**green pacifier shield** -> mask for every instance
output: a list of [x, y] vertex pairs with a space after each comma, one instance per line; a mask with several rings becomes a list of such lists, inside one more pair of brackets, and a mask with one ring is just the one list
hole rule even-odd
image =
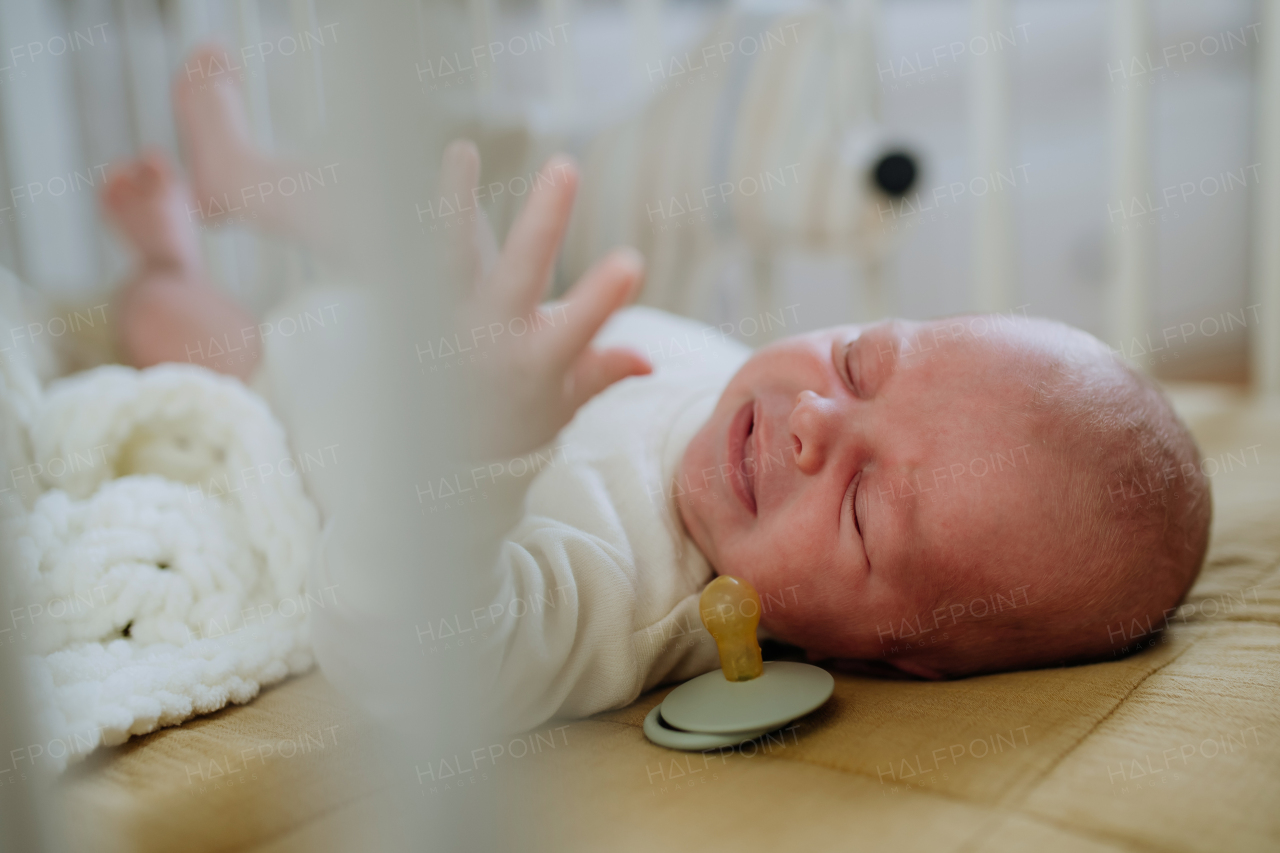
[[684, 731], [671, 728], [663, 723], [660, 705], [654, 707], [645, 718], [643, 730], [647, 738], [658, 745], [680, 750], [701, 751], [736, 745], [764, 735], [769, 730], [759, 730], [726, 734], [716, 734]]
[[764, 662], [763, 674], [749, 681], [729, 682], [719, 670], [702, 675], [679, 686], [668, 695], [660, 706], [662, 718], [672, 727], [694, 733], [724, 735], [755, 732], [753, 736], [779, 728], [819, 707], [830, 697], [834, 689], [834, 678], [825, 670], [808, 664], [786, 661]]

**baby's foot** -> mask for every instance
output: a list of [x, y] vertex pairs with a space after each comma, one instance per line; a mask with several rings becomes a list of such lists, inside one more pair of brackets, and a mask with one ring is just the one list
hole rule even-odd
[[194, 205], [188, 190], [176, 177], [164, 156], [157, 152], [148, 152], [135, 161], [115, 167], [109, 175], [104, 187], [102, 201], [105, 209], [140, 258], [142, 268], [175, 268], [185, 271], [197, 270], [201, 264], [197, 232], [192, 218]]
[[227, 69], [230, 64], [226, 51], [207, 44], [194, 50], [176, 77], [173, 91], [175, 114], [181, 135], [195, 198], [204, 220], [215, 221], [223, 217], [228, 209], [236, 204], [244, 188], [255, 186], [264, 169], [264, 161], [254, 146], [244, 104], [235, 79]]
[[126, 362], [140, 368], [164, 362], [187, 362], [199, 364], [219, 372], [246, 378], [252, 373], [260, 355], [256, 319], [204, 278], [166, 270], [146, 271], [122, 290], [118, 309], [120, 341]]

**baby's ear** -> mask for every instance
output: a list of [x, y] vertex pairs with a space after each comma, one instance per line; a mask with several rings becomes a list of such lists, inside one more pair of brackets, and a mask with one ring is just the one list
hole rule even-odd
[[912, 675], [928, 680], [944, 680], [948, 677], [943, 673], [935, 669], [909, 659], [891, 659], [886, 662], [900, 671]]

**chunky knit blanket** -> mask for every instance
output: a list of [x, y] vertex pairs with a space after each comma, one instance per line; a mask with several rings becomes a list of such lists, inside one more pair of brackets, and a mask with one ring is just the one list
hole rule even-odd
[[21, 646], [37, 707], [42, 758], [58, 770], [97, 748], [254, 698], [261, 687], [311, 667], [306, 615], [319, 603], [303, 594], [305, 571], [317, 542], [318, 518], [280, 426], [262, 400], [237, 381], [191, 365], [164, 365], [140, 371], [113, 364], [54, 381], [44, 388], [12, 358], [0, 370], [0, 407], [9, 422], [2, 437], [12, 466], [0, 488], [9, 491], [4, 536], [17, 570], [6, 578], [12, 610], [0, 627]]

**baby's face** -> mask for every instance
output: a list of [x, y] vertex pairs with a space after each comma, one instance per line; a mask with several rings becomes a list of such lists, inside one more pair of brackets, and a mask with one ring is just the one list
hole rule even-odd
[[[758, 351], [731, 380], [708, 422], [693, 439], [683, 458], [675, 493], [688, 532], [718, 572], [748, 579], [765, 600], [762, 624], [775, 635], [816, 655], [868, 658], [891, 657], [885, 649], [904, 619], [946, 626], [931, 614], [940, 606], [1036, 581], [1007, 575], [1009, 562], [1028, 547], [1026, 532], [1040, 522], [1036, 470], [1048, 469], [1021, 414], [1033, 395], [1017, 343], [992, 329], [976, 337], [966, 319], [925, 322], [890, 321], [870, 326], [844, 326], [785, 339]], [[995, 578], [989, 568], [995, 561], [1006, 568]]]

